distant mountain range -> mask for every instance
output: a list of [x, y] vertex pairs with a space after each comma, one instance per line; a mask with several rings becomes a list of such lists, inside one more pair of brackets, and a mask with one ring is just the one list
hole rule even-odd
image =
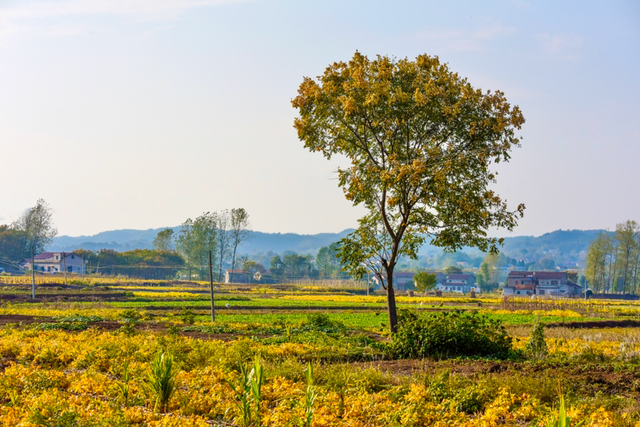
[[[583, 261], [589, 244], [602, 230], [557, 230], [537, 237], [531, 236], [523, 236], [507, 237], [501, 250], [506, 255], [513, 258], [536, 260], [544, 258], [553, 258], [558, 263]], [[267, 233], [251, 231], [251, 238], [240, 246], [239, 253], [250, 255], [259, 253], [292, 251], [303, 254], [315, 254], [319, 249], [343, 238], [353, 230], [347, 229], [338, 233], [325, 233], [310, 235], [291, 233]], [[119, 251], [126, 251], [136, 249], [151, 249], [153, 239], [162, 228], [157, 229], [139, 230], [126, 229], [101, 232], [92, 236], [81, 236], [77, 237], [65, 236], [57, 237], [47, 249], [51, 251], [71, 251], [79, 248], [96, 251], [104, 248]], [[421, 255], [433, 256], [440, 253], [441, 249], [426, 244], [420, 250]], [[174, 231], [178, 232], [181, 227], [174, 227]], [[478, 252], [470, 249], [469, 252]]]
[[[63, 236], [55, 238], [47, 250], [52, 251], [71, 251], [77, 249], [85, 249], [95, 251], [102, 249], [112, 249], [118, 251], [127, 251], [137, 249], [151, 249], [153, 240], [158, 232], [166, 228], [139, 230], [126, 229], [101, 232], [92, 236], [81, 236], [77, 237]], [[338, 233], [325, 233], [309, 235], [290, 233], [266, 233], [255, 231], [250, 231], [250, 238], [239, 247], [239, 252], [245, 254], [251, 254], [271, 251], [277, 253], [281, 253], [288, 250], [300, 253], [315, 253], [321, 248], [343, 238], [353, 230], [348, 229]], [[181, 227], [173, 227], [176, 234]]]

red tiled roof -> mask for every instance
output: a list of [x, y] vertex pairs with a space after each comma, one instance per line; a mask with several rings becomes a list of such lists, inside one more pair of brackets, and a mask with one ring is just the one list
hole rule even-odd
[[533, 275], [533, 272], [525, 271], [510, 271], [509, 274], [510, 277], [527, 277]]
[[53, 257], [55, 253], [51, 252], [44, 252], [40, 254], [35, 256], [35, 258], [36, 260], [53, 258]]
[[536, 271], [535, 273], [534, 271], [535, 276], [539, 278], [562, 278], [562, 277], [567, 274], [562, 272], [540, 271]]
[[464, 280], [472, 277], [472, 275], [470, 274], [452, 274], [447, 277], [450, 279], [455, 279]]

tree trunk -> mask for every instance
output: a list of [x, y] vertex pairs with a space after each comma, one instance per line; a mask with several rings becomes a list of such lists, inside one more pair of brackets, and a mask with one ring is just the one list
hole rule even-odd
[[390, 333], [393, 334], [397, 331], [397, 311], [396, 304], [395, 293], [393, 285], [393, 268], [386, 268], [387, 276], [387, 301]]
[[33, 244], [31, 248], [32, 268], [32, 299], [36, 299], [36, 291], [35, 272], [35, 257]]
[[235, 269], [236, 254], [237, 246], [238, 246], [237, 242], [234, 242], [234, 248], [232, 258], [232, 263], [231, 267], [232, 273]]

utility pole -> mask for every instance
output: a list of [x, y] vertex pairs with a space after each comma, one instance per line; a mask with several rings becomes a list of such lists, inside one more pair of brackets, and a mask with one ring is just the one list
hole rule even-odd
[[215, 309], [214, 305], [215, 299], [214, 292], [213, 277], [212, 256], [212, 251], [209, 251], [209, 269], [210, 283], [211, 305], [211, 321], [215, 323]]

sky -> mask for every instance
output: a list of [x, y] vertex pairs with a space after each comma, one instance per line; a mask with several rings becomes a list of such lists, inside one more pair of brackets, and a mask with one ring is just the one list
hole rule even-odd
[[[610, 228], [629, 219], [640, 220], [640, 5], [638, 1], [386, 1], [80, 0], [0, 1], [0, 223], [10, 223], [41, 197], [49, 203], [60, 235], [89, 235], [112, 229], [145, 229], [177, 225], [204, 212], [243, 207], [249, 212], [253, 229], [265, 232], [321, 233], [355, 227], [364, 210], [346, 201], [336, 179], [336, 169], [345, 159], [328, 160], [305, 149], [292, 126], [297, 111], [290, 105], [304, 76], [315, 77], [334, 61], [348, 61], [357, 50], [371, 58], [378, 54], [400, 58], [434, 54], [477, 88], [503, 91], [511, 104], [521, 106], [526, 122], [520, 133], [523, 145], [513, 151], [510, 163], [500, 165], [496, 190], [514, 208], [521, 202], [528, 208], [513, 235], [538, 235], [558, 229]], [[496, 229], [494, 235], [509, 235]]]

